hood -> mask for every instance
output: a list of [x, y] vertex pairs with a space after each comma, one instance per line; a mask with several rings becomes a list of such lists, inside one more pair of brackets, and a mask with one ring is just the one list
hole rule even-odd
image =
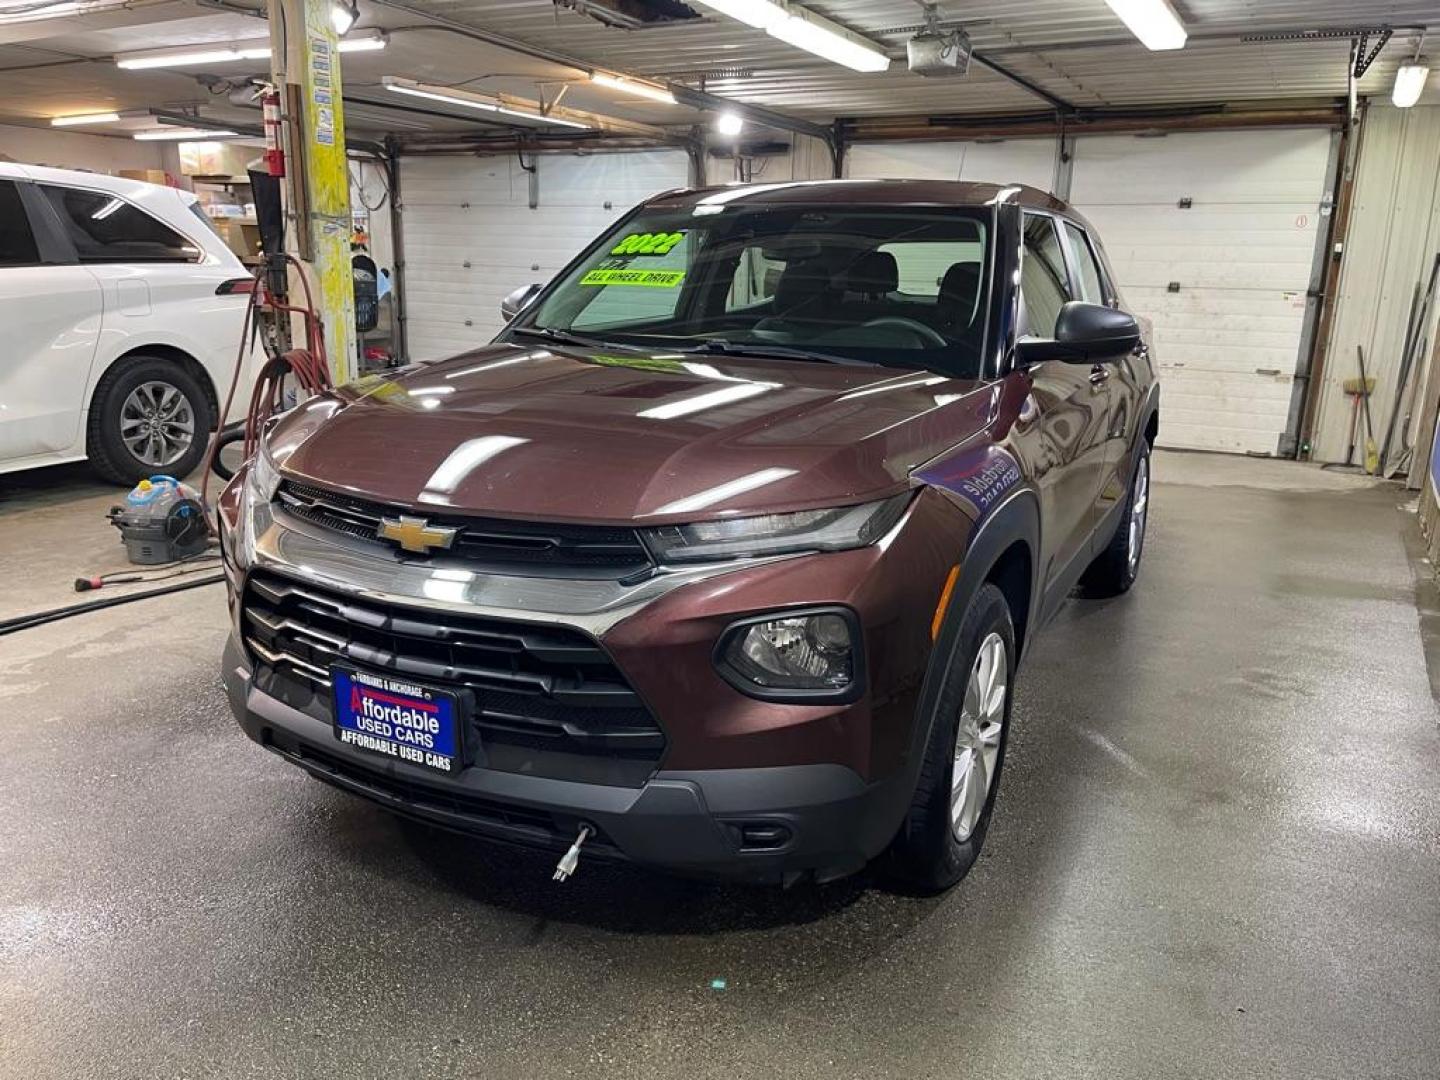
[[981, 428], [993, 413], [995, 391], [974, 382], [885, 367], [633, 352], [611, 355], [578, 349], [497, 344], [453, 359], [359, 380], [291, 412], [270, 435], [271, 452], [285, 474], [381, 502], [498, 517], [604, 523], [661, 523], [842, 505], [881, 497], [906, 487], [910, 471]]

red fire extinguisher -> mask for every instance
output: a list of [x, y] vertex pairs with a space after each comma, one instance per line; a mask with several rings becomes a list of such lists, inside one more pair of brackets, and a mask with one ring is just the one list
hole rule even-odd
[[285, 177], [285, 160], [282, 140], [281, 103], [280, 93], [276, 87], [267, 86], [261, 95], [266, 146], [264, 157], [268, 173], [274, 177]]

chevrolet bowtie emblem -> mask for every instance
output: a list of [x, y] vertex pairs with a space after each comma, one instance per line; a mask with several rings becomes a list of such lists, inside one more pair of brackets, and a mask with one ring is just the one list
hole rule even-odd
[[402, 516], [398, 518], [382, 518], [377, 530], [379, 538], [395, 541], [405, 551], [425, 553], [435, 549], [449, 549], [458, 531], [455, 527], [432, 526], [425, 518]]

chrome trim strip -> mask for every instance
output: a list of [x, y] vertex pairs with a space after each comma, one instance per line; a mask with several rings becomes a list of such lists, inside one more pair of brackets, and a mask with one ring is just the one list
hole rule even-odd
[[803, 557], [791, 554], [719, 562], [687, 567], [663, 568], [634, 585], [614, 580], [526, 577], [426, 566], [377, 551], [373, 545], [350, 544], [342, 534], [330, 533], [322, 537], [279, 523], [267, 505], [250, 508], [249, 534], [257, 539], [243, 561], [248, 570], [268, 570], [301, 582], [308, 581], [357, 600], [394, 603], [441, 612], [578, 627], [597, 639], [628, 617], [679, 588], [758, 566]]
[[328, 673], [295, 657], [291, 653], [273, 651], [252, 637], [247, 636], [244, 641], [260, 658], [272, 665], [283, 663], [295, 669], [296, 673], [322, 686], [331, 686]]

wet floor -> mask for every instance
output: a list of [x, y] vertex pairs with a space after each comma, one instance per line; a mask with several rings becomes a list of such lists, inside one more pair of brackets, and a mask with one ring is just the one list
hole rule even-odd
[[[553, 885], [550, 860], [427, 831], [316, 783], [243, 739], [227, 714], [216, 675], [226, 625], [218, 586], [0, 637], [0, 1077], [629, 1077], [1306, 1077], [1433, 1077], [1440, 1073], [1440, 744], [1401, 531], [1415, 526], [1390, 488], [1271, 482], [1277, 464], [1161, 455], [1142, 582], [1120, 601], [1071, 603], [1041, 639], [1024, 670], [996, 819], [975, 872], [943, 899], [896, 896], [867, 878], [787, 892], [706, 885], [586, 862], [571, 883]], [[101, 491], [66, 473], [58, 492], [0, 483], [0, 590], [36, 609], [65, 603], [74, 559], [111, 558]]]

